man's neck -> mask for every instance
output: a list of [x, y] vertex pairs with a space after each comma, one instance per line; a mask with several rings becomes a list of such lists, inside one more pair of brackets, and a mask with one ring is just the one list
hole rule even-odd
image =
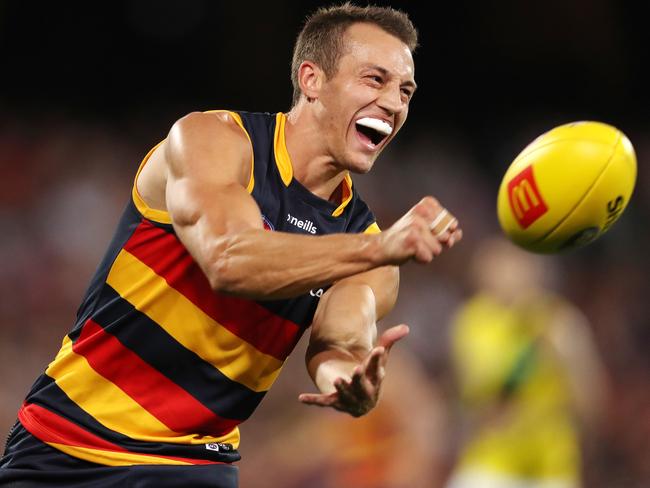
[[317, 125], [308, 119], [313, 116], [299, 104], [288, 113], [285, 125], [285, 140], [287, 148], [293, 167], [293, 176], [306, 188], [319, 197], [340, 204], [342, 194], [340, 188], [347, 172], [341, 168], [327, 152]]

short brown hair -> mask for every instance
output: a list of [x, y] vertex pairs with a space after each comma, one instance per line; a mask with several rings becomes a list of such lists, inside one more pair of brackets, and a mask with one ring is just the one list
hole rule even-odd
[[390, 7], [383, 7], [370, 5], [362, 7], [347, 2], [340, 5], [321, 8], [307, 18], [303, 27], [297, 38], [293, 53], [291, 73], [293, 88], [293, 106], [297, 103], [301, 94], [298, 78], [298, 70], [302, 62], [306, 60], [312, 61], [319, 65], [329, 79], [336, 74], [338, 62], [344, 51], [344, 32], [351, 25], [355, 23], [368, 23], [376, 25], [388, 33], [396, 37], [406, 44], [412, 53], [417, 46], [418, 40], [417, 31], [406, 13]]

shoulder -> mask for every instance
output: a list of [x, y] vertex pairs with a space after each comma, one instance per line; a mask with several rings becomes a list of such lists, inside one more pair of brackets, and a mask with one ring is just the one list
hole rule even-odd
[[253, 148], [247, 133], [240, 123], [235, 112], [216, 111], [212, 112], [191, 112], [178, 119], [173, 125], [164, 146], [164, 156], [170, 174], [175, 177], [193, 174], [204, 180], [208, 174], [215, 178], [222, 177], [227, 180], [240, 182], [245, 187], [249, 182], [252, 172]]
[[236, 113], [228, 111], [219, 111], [201, 112], [195, 111], [187, 114], [180, 118], [174, 123], [170, 132], [170, 138], [177, 136], [181, 136], [195, 138], [205, 137], [212, 140], [216, 137], [226, 137], [235, 141], [238, 140], [246, 144], [248, 141], [245, 131], [237, 117]]
[[166, 142], [166, 155], [170, 163], [177, 161], [183, 161], [193, 164], [199, 161], [216, 158], [225, 161], [249, 161], [252, 154], [252, 147], [247, 133], [239, 123], [234, 113], [223, 111], [213, 112], [191, 112], [178, 119], [173, 125]]

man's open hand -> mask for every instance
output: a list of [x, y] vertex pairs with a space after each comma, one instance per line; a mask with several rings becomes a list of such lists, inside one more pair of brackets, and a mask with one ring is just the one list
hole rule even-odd
[[402, 324], [386, 330], [379, 338], [378, 344], [371, 350], [362, 363], [356, 366], [350, 379], [340, 377], [334, 380], [335, 392], [324, 394], [314, 394], [304, 393], [299, 396], [299, 400], [304, 403], [324, 407], [331, 407], [341, 411], [346, 412], [355, 417], [361, 416], [367, 413], [377, 404], [383, 379], [385, 375], [385, 368], [390, 350], [393, 345], [408, 334], [409, 330], [408, 325]]

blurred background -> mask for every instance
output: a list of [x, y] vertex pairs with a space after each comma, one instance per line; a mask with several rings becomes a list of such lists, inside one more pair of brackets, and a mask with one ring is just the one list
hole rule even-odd
[[[605, 237], [578, 251], [542, 259], [556, 270], [552, 288], [584, 312], [605, 372], [606, 392], [598, 421], [582, 432], [584, 487], [650, 487], [650, 380], [648, 278], [650, 271], [650, 174], [646, 169], [650, 155], [650, 39], [644, 3], [607, 0], [571, 0], [475, 2], [460, 0], [453, 2], [382, 2], [409, 12], [421, 35], [415, 57], [418, 88], [406, 126], [369, 175], [355, 178], [355, 183], [385, 229], [424, 195], [434, 194], [460, 219], [465, 233], [464, 241], [430, 266], [405, 265], [398, 305], [381, 327], [407, 322], [412, 333], [393, 351], [382, 408], [354, 423], [339, 413], [299, 405], [297, 393], [313, 390], [303, 366], [304, 341], [299, 344], [279, 380], [252, 419], [242, 426], [242, 487], [442, 487], [464, 446], [450, 350], [450, 327], [456, 310], [473, 291], [467, 265], [485, 238], [499, 232], [495, 209], [499, 181], [507, 166], [528, 142], [553, 126], [576, 120], [599, 120], [620, 127], [635, 145], [639, 166], [637, 185], [628, 209]], [[7, 432], [28, 389], [56, 353], [129, 196], [135, 170], [148, 149], [165, 137], [172, 123], [187, 112], [220, 108], [275, 112], [291, 108], [290, 63], [292, 45], [305, 15], [327, 2], [277, 0], [273, 2], [178, 1], [46, 2], [0, 0], [0, 48], [2, 55], [0, 86], [0, 319], [0, 432]]]

